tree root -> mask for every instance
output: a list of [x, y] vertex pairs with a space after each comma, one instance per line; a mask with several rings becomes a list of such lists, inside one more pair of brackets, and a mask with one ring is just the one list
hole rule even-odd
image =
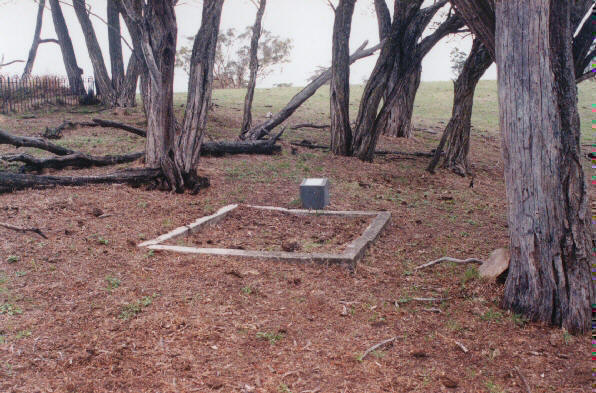
[[443, 257], [438, 259], [419, 266], [414, 269], [414, 270], [418, 270], [426, 268], [442, 262], [450, 262], [464, 264], [473, 263], [482, 264], [486, 263], [483, 261], [475, 258], [471, 258], [463, 260], [453, 258], [449, 257]]

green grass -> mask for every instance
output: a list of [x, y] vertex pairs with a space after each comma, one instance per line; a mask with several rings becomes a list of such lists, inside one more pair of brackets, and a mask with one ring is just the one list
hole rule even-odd
[[[453, 84], [450, 80], [441, 82], [421, 82], [415, 101], [413, 120], [416, 127], [444, 127], [451, 117], [453, 94]], [[472, 125], [477, 132], [487, 132], [493, 135], [498, 135], [499, 111], [497, 85], [497, 81], [480, 81], [476, 89]], [[290, 98], [301, 90], [301, 87], [289, 87], [287, 88], [270, 88], [256, 89], [253, 110], [257, 117], [270, 112], [275, 113], [286, 105]], [[314, 123], [328, 123], [329, 113], [329, 90], [327, 86], [323, 86], [307, 101], [298, 110], [302, 118], [307, 118]], [[596, 94], [596, 83], [587, 80], [578, 86], [578, 108], [580, 113], [582, 134], [585, 141], [590, 137], [591, 123], [594, 118], [592, 111], [593, 98]], [[242, 115], [242, 104], [245, 93], [245, 89], [219, 89], [213, 91], [213, 102], [233, 114]], [[351, 90], [350, 117], [355, 120], [363, 90], [363, 85], [352, 85]], [[185, 102], [187, 93], [175, 93], [175, 103], [177, 107]]]

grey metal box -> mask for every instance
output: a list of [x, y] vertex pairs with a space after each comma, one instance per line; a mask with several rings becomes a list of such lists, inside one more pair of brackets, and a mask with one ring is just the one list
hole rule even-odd
[[302, 207], [306, 209], [313, 209], [320, 210], [325, 208], [330, 203], [329, 190], [329, 182], [327, 178], [308, 178], [303, 180], [300, 186], [300, 195]]

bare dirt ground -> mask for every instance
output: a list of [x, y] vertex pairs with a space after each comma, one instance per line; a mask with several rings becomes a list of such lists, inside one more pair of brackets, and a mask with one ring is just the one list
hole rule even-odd
[[[521, 379], [527, 380], [532, 392], [589, 392], [591, 388], [590, 337], [569, 335], [563, 330], [528, 322], [499, 308], [503, 286], [479, 279], [473, 266], [440, 265], [417, 272], [413, 267], [442, 256], [487, 258], [491, 250], [508, 245], [505, 196], [498, 136], [473, 133], [471, 158], [477, 174], [473, 181], [440, 170], [435, 176], [424, 171], [429, 159], [394, 156], [378, 157], [373, 164], [298, 147], [293, 155], [288, 141], [305, 139], [327, 142], [325, 131], [300, 131], [286, 134], [283, 154], [275, 156], [240, 156], [204, 159], [201, 166], [213, 185], [197, 195], [180, 195], [123, 186], [96, 186], [29, 191], [0, 195], [0, 221], [15, 225], [39, 227], [50, 239], [0, 229], [0, 392], [399, 392], [527, 392]], [[330, 177], [332, 210], [391, 210], [392, 221], [352, 274], [344, 267], [286, 263], [258, 260], [152, 252], [134, 246], [233, 202], [297, 208], [298, 186], [303, 177]], [[143, 140], [114, 129], [68, 129], [62, 143], [93, 153], [119, 153], [142, 149]], [[84, 120], [99, 116], [142, 126], [142, 115], [138, 112], [104, 112], [99, 115], [57, 112], [26, 119], [16, 116], [2, 117], [2, 128], [27, 135], [39, 134], [46, 125], [58, 125], [63, 119]], [[379, 148], [429, 152], [440, 135], [418, 130], [412, 140], [383, 138]], [[239, 115], [218, 106], [210, 121], [210, 135], [233, 138], [239, 125]], [[394, 336], [393, 344], [361, 357], [369, 347]], [[114, 167], [61, 173], [105, 173]], [[413, 300], [418, 297], [440, 299], [435, 302]], [[310, 120], [298, 114], [292, 121]]]

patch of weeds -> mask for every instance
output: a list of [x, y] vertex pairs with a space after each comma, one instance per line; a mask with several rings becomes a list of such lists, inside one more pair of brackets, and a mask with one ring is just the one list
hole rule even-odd
[[500, 322], [503, 316], [504, 315], [500, 312], [495, 310], [489, 309], [491, 310], [486, 311], [481, 317], [482, 320], [491, 322]]
[[150, 296], [146, 296], [141, 299], [123, 306], [120, 314], [119, 318], [126, 321], [134, 317], [140, 313], [145, 308], [152, 304], [153, 299], [159, 295], [155, 293]]
[[568, 345], [574, 341], [573, 337], [570, 333], [565, 330], [563, 330], [563, 338], [565, 345]]
[[397, 301], [398, 304], [406, 304], [412, 301], [412, 297], [408, 296], [401, 296]]
[[30, 330], [21, 330], [23, 331], [18, 331], [15, 336], [16, 339], [21, 339], [29, 337], [33, 334], [32, 333]]
[[257, 332], [256, 335], [257, 338], [263, 340], [267, 340], [271, 345], [275, 345], [277, 342], [284, 338], [284, 335], [281, 333], [261, 332]]
[[105, 277], [105, 279], [108, 284], [107, 288], [106, 289], [107, 292], [110, 292], [115, 289], [119, 287], [121, 283], [120, 279], [119, 279], [116, 277], [114, 277], [109, 275]]
[[513, 313], [511, 316], [512, 320], [516, 326], [521, 327], [523, 327], [528, 321], [528, 319], [522, 315], [521, 314]]
[[488, 389], [489, 393], [504, 393], [504, 390], [497, 384], [491, 380], [487, 380], [485, 383], [486, 388]]
[[462, 278], [461, 279], [461, 285], [464, 286], [470, 281], [476, 280], [480, 276], [476, 267], [468, 267], [464, 273]]
[[446, 322], [446, 326], [449, 330], [454, 331], [458, 331], [463, 329], [462, 327], [457, 320], [451, 319], [450, 319]]
[[467, 232], [463, 231], [464, 232], [461, 232], [460, 236], [465, 238], [470, 236], [471, 235]]
[[109, 241], [101, 236], [98, 235], [97, 238], [97, 242], [101, 245], [108, 245]]
[[11, 316], [15, 315], [19, 315], [23, 313], [22, 309], [18, 306], [11, 303], [3, 303], [5, 304], [0, 305], [0, 314], [6, 314]]
[[148, 204], [147, 202], [140, 202], [139, 201], [138, 206], [144, 209], [147, 208]]
[[282, 382], [282, 384], [281, 382], [278, 388], [278, 391], [281, 393], [292, 393], [291, 391], [286, 384]]
[[150, 250], [149, 250], [147, 254], [147, 258], [149, 258], [154, 257], [155, 253], [156, 252], [152, 249]]
[[11, 255], [6, 259], [7, 263], [11, 264], [15, 263], [19, 261], [19, 257], [15, 255]]
[[6, 343], [6, 336], [2, 334], [1, 336], [0, 334], [0, 344], [2, 344]]
[[249, 286], [246, 286], [241, 289], [241, 290], [244, 294], [248, 295], [255, 294], [256, 292], [254, 289]]
[[16, 277], [23, 277], [27, 275], [27, 272], [25, 271], [18, 271], [15, 273]]

